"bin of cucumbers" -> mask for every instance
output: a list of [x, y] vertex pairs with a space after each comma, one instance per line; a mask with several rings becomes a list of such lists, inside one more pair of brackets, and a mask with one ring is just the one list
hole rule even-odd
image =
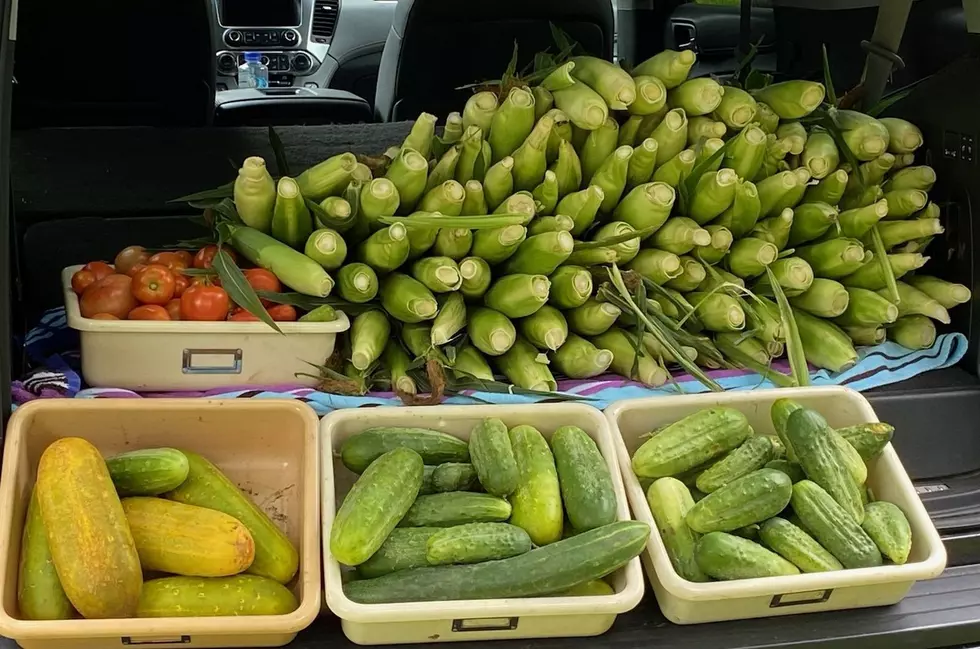
[[605, 411], [617, 440], [620, 463], [633, 512], [656, 529], [642, 558], [659, 603], [667, 619], [684, 624], [886, 605], [900, 602], [915, 581], [935, 577], [945, 569], [946, 555], [942, 542], [891, 445], [893, 426], [878, 421], [870, 405], [860, 394], [846, 388], [832, 387], [737, 392], [724, 395], [694, 395], [618, 402]]
[[515, 406], [452, 406], [336, 411], [323, 419], [320, 438], [323, 461], [323, 544], [327, 605], [341, 619], [346, 636], [358, 644], [376, 644], [447, 641], [465, 629], [467, 640], [598, 635], [608, 630], [617, 616], [639, 604], [644, 587], [638, 558], [651, 534], [649, 524], [631, 520], [609, 426], [599, 411], [577, 403]]

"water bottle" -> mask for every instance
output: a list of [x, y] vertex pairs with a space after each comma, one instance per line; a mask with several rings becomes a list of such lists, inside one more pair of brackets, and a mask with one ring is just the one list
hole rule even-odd
[[269, 82], [268, 67], [261, 62], [261, 54], [257, 52], [247, 52], [245, 55], [245, 62], [238, 69], [238, 84], [239, 88], [268, 88]]

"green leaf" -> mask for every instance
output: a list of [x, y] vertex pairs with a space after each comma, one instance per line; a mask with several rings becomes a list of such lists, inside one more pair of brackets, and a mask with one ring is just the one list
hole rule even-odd
[[750, 45], [749, 52], [738, 61], [733, 77], [733, 86], [742, 87], [744, 80], [754, 71], [752, 64], [757, 56], [763, 37], [760, 37], [759, 41]]
[[183, 202], [194, 202], [219, 200], [226, 198], [232, 198], [234, 191], [234, 180], [216, 188], [202, 191], [176, 198], [169, 201], [170, 203]]
[[831, 105], [835, 107], [838, 105], [838, 99], [835, 92], [832, 78], [827, 48], [825, 43], [822, 46], [822, 59], [824, 82], [828, 100]]
[[285, 154], [285, 150], [281, 140], [273, 127], [269, 125], [268, 130], [268, 134], [270, 145], [273, 150], [276, 160], [277, 169], [280, 176], [290, 176], [289, 165]]
[[888, 300], [895, 304], [899, 304], [900, 297], [894, 272], [888, 259], [887, 251], [885, 247], [877, 223], [871, 230], [872, 243], [874, 248], [874, 255], [880, 268], [886, 284], [889, 293]]
[[310, 311], [322, 305], [329, 305], [351, 316], [355, 316], [367, 311], [380, 309], [379, 305], [372, 303], [356, 304], [347, 302], [339, 298], [331, 297], [319, 298], [293, 292], [281, 293], [265, 291], [260, 291], [256, 294], [261, 298], [279, 304], [289, 304], [305, 311]]
[[792, 376], [798, 386], [804, 387], [809, 385], [809, 372], [798, 328], [791, 307], [779, 282], [771, 268], [767, 265], [766, 272], [776, 300], [784, 330], [786, 348]]
[[773, 80], [773, 76], [770, 74], [762, 72], [756, 69], [751, 69], [747, 75], [743, 83], [743, 87], [746, 91], [759, 90], [771, 84]]
[[569, 36], [566, 32], [552, 22], [549, 22], [549, 26], [552, 38], [556, 46], [560, 51], [571, 50], [576, 44]]
[[695, 166], [689, 176], [681, 183], [680, 192], [681, 203], [680, 208], [682, 214], [686, 214], [698, 182], [702, 176], [706, 173], [717, 160], [724, 156], [736, 138], [731, 138], [720, 148]]
[[213, 269], [187, 268], [180, 269], [181, 274], [191, 277], [217, 277], [218, 275], [217, 271]]
[[518, 44], [515, 39], [511, 58], [502, 76], [502, 85], [506, 85], [517, 75], [518, 53]]
[[222, 286], [232, 300], [241, 307], [264, 322], [278, 332], [283, 333], [279, 327], [269, 314], [239, 268], [229, 254], [225, 251], [223, 247], [219, 247], [218, 253], [214, 257], [213, 266], [222, 282]]
[[582, 250], [608, 247], [653, 234], [658, 230], [660, 226], [652, 226], [638, 230], [593, 241], [574, 241], [574, 250], [578, 251]]
[[244, 223], [238, 213], [235, 205], [232, 199], [226, 198], [212, 207], [212, 209], [221, 216], [233, 222], [242, 224]]
[[797, 386], [795, 379], [771, 368], [771, 366], [762, 364], [749, 354], [745, 353], [735, 345], [728, 344], [724, 339], [716, 339], [715, 343], [725, 355], [744, 367], [744, 368], [755, 372], [771, 382], [778, 387], [793, 387]]

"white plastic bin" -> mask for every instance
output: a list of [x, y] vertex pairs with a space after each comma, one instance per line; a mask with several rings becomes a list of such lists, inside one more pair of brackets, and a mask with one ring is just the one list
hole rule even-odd
[[280, 322], [281, 335], [263, 322], [119, 321], [89, 319], [81, 316], [78, 297], [71, 288], [71, 276], [82, 266], [72, 266], [61, 271], [68, 325], [80, 333], [82, 373], [86, 382], [93, 387], [115, 387], [141, 391], [195, 390], [252, 385], [296, 384], [310, 386], [316, 385], [317, 378], [295, 375], [301, 373], [316, 375], [317, 370], [308, 363], [322, 365], [333, 352], [337, 335], [351, 326], [346, 314], [339, 312], [333, 322]]
[[535, 405], [447, 406], [337, 410], [323, 418], [321, 425], [322, 535], [327, 605], [341, 619], [344, 632], [353, 643], [367, 645], [525, 638], [592, 636], [604, 633], [612, 626], [617, 614], [629, 611], [641, 601], [644, 586], [639, 559], [635, 558], [611, 578], [616, 593], [608, 596], [519, 598], [463, 601], [380, 604], [359, 604], [348, 599], [343, 592], [340, 565], [329, 552], [329, 539], [336, 510], [356, 478], [335, 455], [335, 451], [347, 438], [366, 429], [379, 426], [410, 426], [436, 429], [467, 440], [473, 427], [486, 417], [498, 417], [510, 427], [520, 424], [533, 425], [548, 439], [559, 426], [572, 424], [580, 427], [595, 440], [611, 472], [618, 502], [619, 520], [630, 520], [629, 509], [619, 472], [615, 447], [608, 425], [600, 411], [581, 404], [539, 404]]
[[[869, 484], [877, 498], [897, 504], [910, 520], [914, 543], [908, 564], [725, 582], [695, 583], [683, 579], [674, 571], [659, 534], [653, 533], [641, 560], [665, 617], [677, 624], [690, 624], [888, 605], [902, 601], [914, 582], [939, 576], [945, 568], [946, 554], [943, 543], [892, 446], [888, 445], [880, 456], [869, 463]], [[757, 433], [775, 435], [770, 418], [770, 406], [777, 398], [791, 398], [822, 413], [833, 427], [840, 427], [878, 421], [874, 411], [863, 395], [843, 387], [818, 387], [674, 396], [614, 402], [605, 412], [617, 441], [620, 465], [634, 517], [656, 528], [645, 494], [631, 467], [631, 457], [648, 433], [694, 412], [719, 404], [743, 411]]]

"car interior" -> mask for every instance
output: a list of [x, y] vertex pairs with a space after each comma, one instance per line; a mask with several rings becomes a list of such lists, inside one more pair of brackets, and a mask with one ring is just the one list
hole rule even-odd
[[[942, 205], [946, 233], [935, 241], [929, 271], [977, 290], [980, 264], [972, 246], [980, 243], [971, 208], [980, 204], [980, 171], [975, 151], [980, 83], [980, 2], [965, 0], [851, 0], [758, 0], [698, 2], [679, 0], [236, 0], [31, 2], [0, 0], [4, 6], [0, 58], [6, 81], [1, 89], [0, 166], [2, 241], [10, 273], [0, 273], [2, 360], [3, 409], [10, 413], [9, 381], [27, 369], [20, 342], [44, 311], [62, 302], [58, 276], [64, 266], [107, 257], [136, 240], [151, 247], [198, 235], [200, 227], [176, 197], [224, 183], [247, 155], [272, 155], [267, 127], [274, 126], [293, 167], [301, 169], [342, 151], [376, 155], [402, 139], [420, 111], [443, 115], [462, 106], [470, 85], [501, 76], [517, 46], [519, 68], [553, 44], [552, 25], [560, 27], [590, 55], [638, 63], [665, 48], [694, 50], [699, 60], [690, 76], [731, 75], [751, 49], [753, 69], [779, 77], [823, 79], [823, 47], [839, 94], [861, 82], [870, 53], [890, 62], [888, 90], [911, 89], [885, 113], [914, 121], [925, 133], [927, 157], [940, 179], [934, 199]], [[980, 300], [958, 311], [948, 329], [966, 334], [971, 348], [959, 365], [866, 393], [882, 420], [901, 422], [894, 443], [946, 543], [950, 562], [942, 578], [918, 583], [905, 601], [892, 607], [680, 627], [663, 619], [651, 594], [602, 638], [534, 641], [542, 649], [579, 646], [760, 649], [782, 647], [936, 648], [978, 646], [980, 633]], [[898, 49], [884, 52], [874, 43], [886, 5], [911, 5]], [[334, 618], [322, 617], [291, 646], [351, 646]], [[268, 89], [238, 88], [237, 70], [246, 52], [260, 52], [270, 74]]]

